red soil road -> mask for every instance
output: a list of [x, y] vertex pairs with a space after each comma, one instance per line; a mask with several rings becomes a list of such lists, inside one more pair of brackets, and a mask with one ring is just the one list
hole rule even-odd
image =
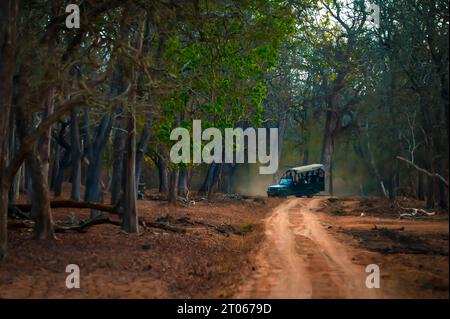
[[288, 200], [276, 208], [273, 213], [266, 221], [266, 239], [256, 259], [256, 270], [253, 275], [241, 288], [237, 298], [383, 298], [379, 289], [370, 289], [365, 286], [366, 279], [369, 274], [365, 272], [365, 267], [352, 263], [351, 247], [345, 245], [336, 240], [325, 228], [320, 222], [315, 212], [324, 198], [306, 199], [293, 198]]

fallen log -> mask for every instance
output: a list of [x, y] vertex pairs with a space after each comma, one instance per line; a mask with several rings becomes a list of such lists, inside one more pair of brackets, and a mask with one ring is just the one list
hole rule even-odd
[[[119, 214], [118, 209], [119, 205], [114, 206], [106, 205], [99, 203], [83, 201], [79, 202], [71, 200], [54, 200], [50, 202], [51, 208], [65, 208], [94, 209], [114, 214]], [[111, 220], [108, 216], [100, 215], [95, 218], [80, 222], [80, 224], [74, 225], [69, 225], [61, 223], [54, 223], [55, 232], [59, 233], [69, 231], [74, 231], [83, 232], [92, 226], [102, 224], [111, 224], [121, 226], [123, 222]], [[237, 235], [242, 235], [246, 233], [246, 231], [241, 230], [232, 225], [225, 224], [223, 225], [218, 225], [212, 224], [202, 221], [192, 220], [188, 217], [182, 217], [174, 222], [182, 225], [203, 226], [214, 229], [217, 232], [226, 235], [230, 233]], [[170, 224], [171, 217], [167, 215], [159, 218], [154, 222], [146, 222], [145, 220], [139, 219], [139, 224], [145, 228], [156, 228], [177, 233], [185, 233], [186, 230]], [[23, 213], [31, 211], [31, 205], [27, 204], [16, 204], [8, 206], [8, 212], [11, 217], [15, 216], [25, 220], [29, 220], [33, 222], [33, 218]], [[31, 223], [18, 223], [15, 227], [29, 227]]]
[[[70, 231], [85, 232], [91, 227], [95, 225], [107, 224], [111, 224], [117, 226], [121, 226], [123, 222], [119, 221], [113, 220], [108, 217], [104, 215], [100, 215], [90, 219], [86, 220], [74, 225], [60, 222], [56, 222], [53, 224], [55, 233], [62, 233]], [[165, 223], [155, 222], [146, 222], [140, 219], [139, 224], [145, 228], [156, 228], [178, 233], [184, 233], [186, 230]], [[33, 229], [35, 225], [34, 220], [28, 218], [23, 220], [14, 220], [8, 223], [8, 227], [15, 228], [28, 228]]]
[[180, 233], [185, 233], [185, 229], [179, 228], [171, 225], [167, 223], [155, 222], [144, 222], [143, 220], [142, 225], [144, 228], [149, 227], [161, 229], [173, 232]]
[[26, 214], [23, 213], [18, 207], [14, 206], [10, 206], [9, 208], [8, 206], [8, 217], [10, 217], [15, 219], [28, 220], [33, 220], [33, 218], [32, 218]]
[[[69, 208], [90, 209], [94, 209], [115, 214], [119, 214], [119, 205], [113, 206], [94, 202], [84, 201], [80, 201], [80, 202], [72, 200], [54, 200], [50, 202], [51, 208]], [[14, 205], [9, 205], [8, 210], [14, 211], [15, 208], [22, 212], [31, 212], [31, 204], [12, 204]]]
[[112, 220], [108, 217], [103, 215], [100, 215], [88, 220], [80, 222], [78, 225], [66, 225], [58, 223], [54, 223], [54, 228], [55, 232], [59, 233], [69, 231], [74, 231], [83, 232], [87, 231], [88, 228], [95, 225], [106, 224], [111, 224], [113, 225], [120, 226], [123, 224], [119, 221], [116, 221]]

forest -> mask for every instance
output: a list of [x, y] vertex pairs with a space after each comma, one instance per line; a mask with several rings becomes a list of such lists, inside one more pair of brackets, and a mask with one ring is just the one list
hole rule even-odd
[[[152, 227], [151, 222], [143, 223], [147, 201], [161, 202], [168, 211], [193, 207], [193, 216], [199, 202], [213, 202], [219, 198], [261, 198], [265, 201], [266, 188], [278, 181], [287, 168], [316, 163], [323, 163], [326, 174], [325, 194], [332, 196], [352, 196], [364, 199], [377, 198], [391, 206], [406, 198], [413, 200], [426, 212], [448, 211], [449, 141], [449, 19], [448, 2], [443, 0], [272, 0], [84, 0], [80, 1], [2, 0], [0, 4], [0, 258], [6, 261], [24, 239], [15, 233], [18, 219], [32, 231], [32, 241], [51, 242], [73, 229], [103, 223], [129, 234], [142, 232], [143, 227]], [[257, 163], [172, 163], [169, 152], [175, 142], [170, 135], [177, 126], [192, 131], [193, 120], [201, 120], [202, 128], [217, 128], [223, 132], [227, 128], [278, 128], [278, 168], [276, 174], [260, 175]], [[68, 211], [87, 213], [85, 220], [75, 225], [60, 224], [54, 213]], [[166, 221], [153, 226], [170, 231], [171, 224]], [[226, 230], [208, 222], [210, 230]]]

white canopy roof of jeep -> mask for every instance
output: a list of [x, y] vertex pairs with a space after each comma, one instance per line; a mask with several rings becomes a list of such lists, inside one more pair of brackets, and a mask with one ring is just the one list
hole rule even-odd
[[323, 169], [324, 167], [324, 165], [322, 164], [310, 164], [312, 165], [303, 166], [292, 168], [289, 170], [293, 170], [299, 173], [307, 172], [310, 171], [318, 169]]

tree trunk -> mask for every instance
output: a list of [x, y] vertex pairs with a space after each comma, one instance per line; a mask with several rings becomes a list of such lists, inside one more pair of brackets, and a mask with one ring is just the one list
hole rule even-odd
[[391, 175], [390, 174], [389, 181], [388, 196], [390, 201], [395, 201], [396, 198], [395, 193], [395, 180], [393, 176]]
[[[50, 198], [48, 186], [48, 166], [40, 159], [40, 154], [48, 158], [48, 147], [47, 134], [50, 129], [44, 131], [40, 141], [38, 150], [32, 150], [25, 159], [31, 180], [31, 185], [28, 190], [31, 194], [31, 205], [32, 203], [31, 215], [36, 218], [35, 230], [35, 234], [38, 239], [49, 239], [54, 238], [54, 234], [53, 227], [50, 204]], [[28, 132], [34, 128], [33, 121], [33, 115], [22, 107], [24, 107], [21, 102], [16, 108], [17, 128], [22, 144], [27, 136]]]
[[[50, 155], [51, 133], [52, 129], [50, 128], [44, 132], [41, 136], [39, 140], [38, 146], [39, 152], [39, 157], [41, 164], [43, 172], [43, 176], [45, 177], [48, 182], [49, 178], [49, 173]], [[50, 88], [47, 93], [46, 100], [44, 104], [44, 110], [42, 116], [42, 120], [46, 119], [49, 115], [53, 113], [54, 109], [54, 89]]]
[[31, 172], [31, 170], [27, 161], [25, 161], [23, 167], [24, 165], [25, 171], [25, 175], [26, 193], [26, 197], [27, 203], [31, 204], [32, 200], [32, 182], [30, 170]]
[[210, 189], [211, 189], [214, 179], [214, 174], [216, 169], [217, 163], [213, 162], [214, 163], [209, 164], [208, 168], [207, 173], [201, 187], [200, 188], [198, 192], [200, 194], [208, 194]]
[[32, 215], [36, 216], [35, 234], [38, 239], [50, 239], [54, 238], [54, 234], [50, 203], [50, 198], [47, 179], [44, 173], [43, 164], [38, 155], [34, 151], [27, 159], [31, 171], [30, 172], [32, 179]]
[[[126, 119], [127, 123], [126, 148], [127, 164], [123, 169], [126, 173], [125, 177], [124, 192], [124, 206], [123, 229], [129, 233], [139, 233], [139, 225], [137, 207], [136, 161], [136, 122], [134, 106], [137, 101], [138, 73], [135, 67], [132, 65], [131, 72], [131, 79], [130, 104]], [[138, 52], [142, 52], [143, 31], [145, 24], [142, 23], [136, 34], [135, 43], [134, 45]]]
[[78, 119], [77, 115], [78, 111], [76, 108], [71, 111], [71, 148], [72, 154], [71, 158], [72, 172], [72, 176], [71, 199], [77, 201], [81, 201], [80, 187], [81, 189], [81, 154], [80, 137]]
[[[418, 93], [419, 93], [419, 102], [421, 114], [421, 125], [424, 133], [428, 139], [432, 142], [433, 140], [433, 125], [429, 108], [430, 102], [428, 99], [429, 92], [425, 90], [421, 89]], [[435, 203], [434, 202], [435, 190], [434, 192], [435, 184], [435, 178], [428, 176], [427, 179], [427, 193], [426, 191], [427, 208], [434, 208]], [[433, 161], [435, 157], [434, 148], [432, 143], [426, 143], [426, 151], [427, 157], [425, 167], [429, 172], [433, 173], [435, 172], [434, 168]]]
[[126, 138], [125, 133], [121, 130], [116, 130], [114, 135], [113, 148], [113, 155], [111, 183], [111, 205], [115, 205], [120, 199], [121, 195], [123, 191], [123, 183], [122, 185], [124, 170], [123, 164], [125, 160], [124, 155], [126, 145]]
[[329, 185], [329, 193], [333, 195], [333, 190], [332, 169], [331, 167], [332, 163], [332, 159], [334, 144], [334, 137], [335, 131], [337, 124], [337, 119], [336, 115], [334, 111], [330, 110], [326, 112], [326, 121], [324, 129], [322, 149], [321, 156], [321, 163], [324, 165], [325, 171], [328, 177]]
[[435, 178], [428, 176], [427, 179], [427, 202], [426, 204], [427, 208], [434, 208], [435, 204], [434, 199]]
[[[100, 197], [100, 184], [101, 166], [101, 162], [100, 158], [95, 158], [90, 164], [87, 171], [86, 186], [85, 196], [84, 197], [85, 201], [91, 201], [95, 202], [99, 201]], [[91, 218], [96, 217], [98, 213], [94, 212], [91, 212]]]
[[136, 203], [137, 199], [136, 178], [136, 125], [133, 111], [128, 112], [127, 127], [128, 133], [126, 139], [126, 148], [127, 164], [124, 168], [125, 176], [124, 204], [123, 229], [129, 233], [139, 233], [137, 207]]
[[220, 163], [218, 164], [216, 164], [213, 175], [212, 174], [212, 179], [209, 186], [208, 187], [208, 199], [210, 199], [217, 188], [217, 186], [219, 182], [222, 170], [222, 164]]
[[[22, 171], [23, 164], [18, 171], [12, 179], [12, 184], [10, 188], [9, 198], [9, 202], [14, 203], [15, 203], [19, 200], [20, 192], [20, 183], [22, 175]], [[10, 143], [10, 158], [14, 158], [12, 157], [16, 154], [17, 148], [17, 138], [16, 129], [14, 126], [14, 114], [11, 114], [10, 119], [11, 130]]]
[[65, 134], [67, 126], [69, 125], [68, 122], [61, 122], [58, 134], [53, 139], [58, 143], [54, 143], [56, 149], [55, 152], [53, 168], [51, 187], [50, 187], [54, 192], [54, 196], [60, 196], [62, 189], [62, 183], [64, 178], [64, 174], [65, 168], [69, 165], [71, 155], [70, 146], [65, 140]]
[[140, 137], [136, 152], [136, 184], [137, 190], [139, 189], [142, 171], [142, 167], [144, 162], [144, 157], [146, 153], [146, 149], [150, 138], [151, 132], [151, 116], [149, 112], [146, 116], [146, 121]]
[[15, 69], [15, 65], [17, 17], [19, 8], [19, 1], [9, 0], [4, 0], [0, 2], [0, 115], [0, 204], [0, 259], [5, 258], [7, 251], [7, 226], [8, 194], [10, 186], [10, 176], [7, 175], [6, 168], [8, 164], [9, 152], [10, 117], [11, 111], [11, 105], [13, 94], [13, 77]]
[[329, 194], [332, 195], [334, 194], [333, 183], [333, 165], [332, 158], [330, 159], [329, 168], [329, 178], [328, 176], [329, 182]]
[[[113, 147], [113, 155], [111, 189], [111, 202], [114, 206], [120, 199], [120, 195], [122, 190], [123, 164], [124, 159], [123, 154], [125, 150], [125, 138], [124, 133], [121, 129], [114, 130]], [[111, 96], [117, 96], [123, 93], [125, 89], [124, 79], [125, 75], [124, 63], [120, 59], [116, 64], [112, 79], [111, 90]], [[114, 114], [113, 114], [117, 127], [124, 127], [123, 120], [123, 116], [124, 110], [123, 105], [120, 104], [115, 106]]]
[[[281, 159], [283, 154], [283, 141], [285, 140], [285, 136], [287, 124], [287, 121], [288, 117], [287, 112], [282, 114], [282, 118], [278, 120], [278, 139], [279, 143], [278, 148], [278, 159]], [[272, 175], [275, 176], [276, 176], [277, 172], [276, 172]]]
[[188, 172], [188, 168], [184, 167], [181, 167], [179, 171], [179, 177], [178, 190], [178, 194], [183, 197], [186, 197], [188, 193], [189, 189], [188, 184], [188, 180], [189, 176]]
[[82, 168], [82, 176], [81, 180], [83, 185], [86, 185], [87, 168], [90, 160], [94, 157], [93, 152], [93, 144], [91, 140], [90, 127], [90, 118], [88, 108], [85, 108], [83, 112], [83, 124], [81, 130], [83, 141], [83, 149], [84, 157], [81, 162]]
[[391, 170], [390, 176], [389, 179], [389, 183], [388, 196], [390, 201], [395, 201], [397, 197], [397, 192], [399, 184], [399, 174], [397, 169], [395, 169], [395, 172]]
[[[97, 132], [95, 138], [90, 147], [92, 147], [92, 157], [89, 158], [89, 165], [87, 169], [86, 177], [86, 181], [85, 196], [84, 194], [85, 201], [98, 201], [100, 198], [100, 188], [101, 166], [101, 161], [102, 155], [107, 143], [111, 129], [112, 123], [112, 114], [107, 114], [103, 116], [101, 122], [97, 128]], [[92, 209], [91, 214], [91, 218], [97, 217], [98, 212]]]
[[375, 161], [374, 157], [372, 153], [370, 138], [369, 129], [369, 123], [367, 119], [366, 120], [366, 135], [367, 143], [366, 141], [367, 150], [367, 154], [369, 159], [370, 165], [373, 171], [375, 176], [377, 179], [381, 189], [382, 194], [387, 198], [389, 197], [386, 191], [386, 190], [383, 179], [380, 174]]
[[158, 154], [156, 164], [158, 168], [159, 184], [159, 192], [165, 194], [167, 194], [169, 189], [169, 179], [168, 166], [166, 161]]
[[448, 197], [447, 190], [444, 183], [441, 181], [438, 182], [439, 196], [439, 207], [442, 209], [447, 209], [448, 207]]
[[221, 178], [222, 176], [221, 183], [220, 182], [221, 188], [220, 186], [221, 191], [225, 193], [230, 194], [233, 192], [233, 178], [237, 165], [235, 164], [229, 163], [225, 163], [223, 164], [222, 165], [222, 171]]
[[[6, 180], [2, 178], [0, 172], [0, 183], [1, 181], [0, 188], [0, 260], [6, 257], [7, 251], [7, 228], [8, 196], [9, 184]], [[1, 154], [4, 155], [4, 153]]]
[[71, 154], [70, 150], [66, 150], [60, 161], [59, 165], [59, 168], [56, 174], [54, 188], [54, 196], [57, 197], [61, 196], [62, 190], [62, 185], [64, 180], [65, 168], [69, 166]]
[[174, 169], [171, 170], [170, 177], [170, 185], [168, 198], [169, 204], [174, 205], [176, 205], [177, 202], [178, 186], [179, 170], [174, 168]]
[[20, 182], [22, 178], [23, 170], [23, 166], [21, 166], [19, 170], [16, 174], [13, 179], [12, 184], [10, 188], [10, 192], [9, 201], [12, 203], [16, 203], [19, 201], [20, 193]]
[[54, 191], [56, 178], [60, 168], [61, 154], [61, 147], [57, 144], [59, 143], [53, 143], [53, 147], [54, 151], [53, 158], [52, 170], [50, 182], [50, 190]]
[[420, 172], [418, 172], [418, 176], [417, 191], [417, 197], [419, 200], [423, 200], [425, 199], [424, 188], [424, 174]]

